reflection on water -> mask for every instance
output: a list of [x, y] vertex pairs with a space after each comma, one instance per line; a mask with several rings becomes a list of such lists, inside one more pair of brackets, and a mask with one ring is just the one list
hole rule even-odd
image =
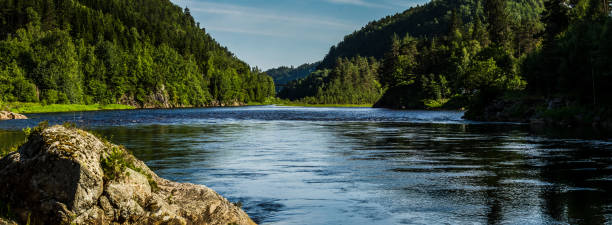
[[[258, 222], [264, 224], [548, 224], [604, 224], [612, 222], [612, 142], [538, 137], [522, 126], [505, 124], [477, 124], [461, 120], [461, 112], [396, 111], [372, 109], [312, 109], [281, 107], [248, 107], [244, 108], [223, 109], [154, 110], [74, 114], [34, 115], [34, 120], [75, 120], [127, 147], [161, 176], [172, 180], [207, 185], [233, 201], [240, 201], [247, 212]], [[6, 129], [18, 129], [29, 124], [1, 123]], [[9, 142], [7, 134], [16, 132], [0, 132], [2, 143]]]
[[0, 153], [7, 151], [13, 148], [14, 147], [16, 147], [25, 141], [25, 135], [23, 132], [13, 131], [8, 131], [0, 130]]

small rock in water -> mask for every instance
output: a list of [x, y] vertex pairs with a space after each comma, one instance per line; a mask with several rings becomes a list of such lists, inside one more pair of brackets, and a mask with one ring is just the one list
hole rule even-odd
[[29, 119], [24, 115], [20, 114], [6, 111], [0, 111], [0, 120], [5, 120], [22, 119]]

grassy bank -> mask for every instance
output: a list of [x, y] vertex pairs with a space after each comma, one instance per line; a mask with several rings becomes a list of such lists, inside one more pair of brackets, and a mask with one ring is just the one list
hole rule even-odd
[[301, 103], [293, 102], [290, 102], [286, 103], [281, 103], [276, 105], [283, 106], [289, 106], [308, 107], [355, 107], [370, 108], [374, 105], [370, 104], [315, 104]]
[[57, 104], [43, 105], [39, 103], [5, 103], [0, 106], [0, 109], [9, 111], [17, 113], [43, 113], [62, 112], [85, 111], [110, 110], [133, 109], [135, 107], [125, 105], [113, 104], [104, 105], [98, 104], [89, 105], [73, 104]]
[[267, 101], [261, 102], [250, 102], [245, 104], [248, 106], [252, 106], [271, 105], [284, 106], [307, 107], [361, 107], [366, 108], [366, 107], [370, 108], [374, 105], [372, 104], [315, 104], [307, 103], [299, 101], [291, 101], [286, 99], [274, 98], [269, 98], [265, 100]]

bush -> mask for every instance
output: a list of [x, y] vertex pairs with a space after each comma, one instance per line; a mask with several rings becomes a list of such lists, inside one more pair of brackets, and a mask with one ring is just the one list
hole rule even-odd
[[119, 179], [126, 175], [126, 168], [129, 168], [145, 176], [153, 192], [155, 192], [159, 189], [151, 174], [147, 173], [143, 168], [135, 167], [133, 159], [124, 149], [114, 146], [116, 147], [112, 147], [111, 151], [108, 156], [100, 160], [104, 175], [104, 179], [106, 182]]

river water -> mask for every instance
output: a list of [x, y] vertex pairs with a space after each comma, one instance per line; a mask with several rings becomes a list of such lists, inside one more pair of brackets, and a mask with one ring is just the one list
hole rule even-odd
[[263, 224], [612, 224], [612, 141], [582, 139], [583, 132], [568, 135], [555, 132], [534, 132], [522, 124], [478, 123], [462, 120], [463, 112], [447, 111], [402, 111], [362, 108], [314, 108], [257, 106], [255, 107], [156, 110], [111, 111], [28, 115], [32, 120], [0, 122], [0, 147], [5, 147], [24, 138], [18, 130], [45, 120], [55, 123], [70, 121], [109, 137], [113, 142], [124, 145], [162, 177], [175, 181], [201, 184], [212, 188], [233, 202], [240, 202], [247, 213], [257, 222]]

